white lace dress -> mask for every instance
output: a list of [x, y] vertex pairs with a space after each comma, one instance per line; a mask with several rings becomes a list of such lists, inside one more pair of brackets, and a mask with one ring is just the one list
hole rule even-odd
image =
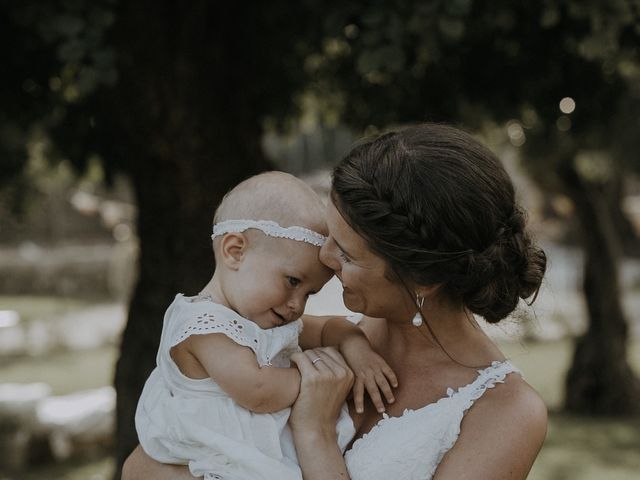
[[365, 435], [354, 442], [353, 446], [345, 455], [345, 461], [352, 480], [428, 480], [432, 478], [442, 458], [454, 445], [459, 435], [461, 423], [465, 413], [488, 388], [492, 388], [498, 383], [503, 383], [507, 374], [519, 371], [508, 362], [494, 362], [490, 367], [479, 371], [476, 380], [456, 391], [449, 388], [446, 396], [436, 402], [415, 410], [406, 409], [400, 417], [390, 417], [384, 414], [382, 419]]
[[[237, 343], [254, 350], [259, 366], [290, 367], [289, 356], [299, 350], [298, 338], [302, 325], [300, 320], [273, 329], [263, 329], [228, 308], [201, 297], [190, 298], [179, 294], [166, 311], [156, 367], [147, 381], [139, 401], [135, 420], [140, 443], [147, 454], [163, 463], [188, 464], [192, 474], [207, 479], [242, 480], [252, 479], [276, 480], [302, 480], [290, 430], [287, 425], [290, 409], [268, 414], [258, 414], [241, 407], [211, 379], [191, 379], [182, 374], [170, 356], [170, 349], [193, 334], [223, 333]], [[337, 426], [339, 441], [343, 449], [349, 443], [355, 432], [345, 406]]]

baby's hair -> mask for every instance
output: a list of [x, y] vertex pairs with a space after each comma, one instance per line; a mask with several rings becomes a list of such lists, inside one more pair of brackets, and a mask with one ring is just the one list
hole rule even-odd
[[214, 224], [229, 220], [267, 220], [277, 222], [281, 227], [298, 226], [326, 235], [325, 210], [323, 202], [310, 186], [294, 176], [283, 172], [271, 171], [253, 176], [241, 182], [226, 194], [216, 210], [213, 220]]

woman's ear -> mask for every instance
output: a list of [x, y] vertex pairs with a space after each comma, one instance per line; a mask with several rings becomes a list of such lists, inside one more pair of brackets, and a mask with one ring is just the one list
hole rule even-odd
[[221, 240], [220, 247], [221, 259], [225, 266], [233, 270], [237, 270], [238, 269], [246, 254], [248, 247], [247, 237], [241, 233], [232, 232], [224, 235]]
[[430, 284], [432, 285], [425, 286], [421, 286], [417, 287], [416, 292], [420, 297], [425, 298], [432, 298], [438, 291], [441, 285], [442, 284]]

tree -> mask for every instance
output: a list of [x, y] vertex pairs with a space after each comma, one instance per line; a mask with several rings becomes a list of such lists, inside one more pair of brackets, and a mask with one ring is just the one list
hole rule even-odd
[[4, 132], [11, 126], [14, 135], [0, 139], [3, 159], [2, 179], [16, 178], [24, 166], [26, 139], [37, 130], [52, 142], [51, 159], [68, 158], [81, 170], [91, 154], [99, 154], [108, 175], [121, 172], [131, 177], [138, 208], [137, 230], [140, 246], [138, 281], [130, 305], [115, 377], [117, 396], [117, 454], [119, 466], [137, 443], [133, 419], [137, 400], [147, 377], [154, 366], [164, 311], [177, 292], [197, 293], [213, 272], [213, 258], [209, 238], [213, 211], [223, 194], [239, 181], [270, 166], [260, 147], [265, 116], [281, 119], [294, 109], [293, 95], [305, 79], [301, 66], [309, 36], [315, 31], [307, 23], [312, 17], [307, 2], [226, 2], [155, 0], [97, 1], [63, 0], [14, 2], [2, 0], [4, 74], [3, 105], [7, 105], [0, 119]]
[[589, 313], [588, 330], [577, 342], [573, 362], [566, 384], [566, 409], [575, 412], [594, 414], [624, 414], [639, 411], [640, 385], [626, 361], [628, 326], [621, 306], [618, 282], [619, 230], [610, 212], [619, 212], [620, 186], [632, 161], [622, 159], [631, 151], [620, 146], [632, 142], [637, 151], [637, 135], [629, 135], [628, 129], [637, 130], [640, 110], [626, 107], [631, 103], [638, 104], [640, 77], [640, 2], [622, 0], [609, 2], [562, 0], [539, 2], [514, 2], [506, 0], [395, 1], [373, 0], [343, 3], [327, 16], [325, 47], [306, 63], [318, 78], [314, 85], [321, 93], [330, 88], [337, 93], [337, 105], [342, 106], [343, 119], [359, 128], [426, 120], [460, 122], [472, 128], [487, 122], [510, 122], [510, 130], [531, 170], [544, 188], [565, 192], [572, 200], [583, 231], [581, 237], [585, 254], [584, 289]]

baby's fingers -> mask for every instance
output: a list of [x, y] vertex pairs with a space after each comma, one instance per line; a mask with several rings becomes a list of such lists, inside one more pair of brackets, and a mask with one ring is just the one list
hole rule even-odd
[[355, 408], [357, 413], [363, 413], [364, 409], [364, 383], [360, 378], [356, 378], [354, 383], [353, 390], [353, 399]]
[[375, 378], [367, 378], [365, 381], [365, 386], [371, 400], [377, 411], [381, 413], [385, 411], [385, 407], [377, 384]]
[[382, 392], [388, 403], [393, 403], [395, 400], [393, 392], [388, 382], [386, 377], [381, 373], [377, 373], [375, 378], [378, 389]]
[[398, 387], [398, 381], [396, 376], [394, 372], [385, 362], [381, 366], [382, 373], [385, 375], [389, 382], [391, 386], [395, 388]]

